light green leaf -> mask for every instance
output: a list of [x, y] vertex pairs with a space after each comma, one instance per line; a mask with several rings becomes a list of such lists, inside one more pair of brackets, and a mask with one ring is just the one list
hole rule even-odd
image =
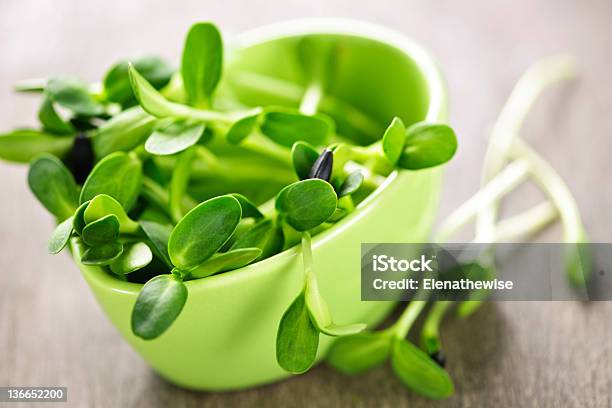
[[43, 101], [38, 113], [39, 120], [45, 130], [58, 135], [69, 135], [75, 133], [74, 127], [59, 116], [54, 107], [52, 102], [49, 97], [44, 97]]
[[283, 188], [276, 197], [276, 208], [290, 226], [299, 231], [305, 231], [314, 228], [327, 220], [335, 211], [337, 204], [337, 198], [333, 188], [329, 183], [319, 179], [310, 179], [297, 182]]
[[[107, 100], [121, 104], [124, 106], [132, 104], [135, 100], [130, 84], [127, 61], [121, 61], [116, 64], [107, 72], [103, 81], [104, 90]], [[138, 71], [155, 89], [159, 90], [169, 83], [172, 76], [175, 70], [167, 61], [159, 57], [153, 56], [149, 56], [134, 60], [133, 65]]]
[[242, 210], [242, 218], [261, 218], [264, 216], [259, 210], [255, 204], [242, 194], [234, 193], [235, 194], [230, 194], [238, 200], [241, 206]]
[[166, 331], [176, 319], [181, 312], [186, 302], [188, 295], [187, 289], [183, 282], [173, 274], [167, 275], [160, 275], [153, 278], [146, 283], [139, 294], [132, 312], [131, 321], [132, 330], [135, 335], [145, 340], [150, 340], [158, 337]]
[[309, 116], [299, 113], [299, 111], [285, 108], [268, 108], [264, 114], [262, 123], [260, 128], [262, 133], [275, 142], [286, 147], [291, 147], [296, 142], [301, 141], [305, 141], [315, 146], [323, 145], [328, 141], [333, 132], [333, 127], [330, 119], [320, 115]]
[[305, 372], [313, 365], [316, 358], [319, 340], [319, 332], [311, 321], [309, 314], [306, 307], [304, 296], [304, 292], [301, 292], [285, 312], [280, 322], [277, 334], [276, 343], [276, 356], [278, 364], [285, 370], [291, 373], [297, 374]]
[[48, 243], [48, 251], [52, 254], [56, 254], [60, 252], [68, 243], [72, 233], [73, 229], [72, 225], [73, 221], [73, 216], [65, 220], [56, 227]]
[[456, 152], [457, 146], [457, 140], [454, 131], [448, 125], [438, 124], [418, 123], [408, 128], [405, 139], [404, 148], [398, 161], [398, 166], [405, 169], [416, 170], [436, 166], [444, 163], [450, 160]]
[[327, 356], [327, 362], [333, 367], [344, 374], [351, 375], [361, 374], [373, 368], [382, 364], [388, 359], [392, 343], [392, 337], [384, 332], [365, 332], [349, 336], [342, 337], [335, 341]]
[[183, 217], [175, 227], [170, 235], [168, 249], [173, 265], [181, 269], [191, 269], [201, 264], [218, 251], [234, 232], [241, 218], [241, 208], [237, 199], [227, 195], [213, 198], [198, 205]]
[[99, 194], [89, 201], [89, 204], [83, 212], [83, 219], [86, 224], [91, 223], [104, 217], [111, 214], [116, 216], [120, 225], [119, 230], [123, 233], [133, 233], [139, 230], [139, 224], [129, 218], [124, 209], [119, 202], [110, 196], [105, 194]]
[[283, 243], [283, 238], [282, 231], [275, 226], [273, 221], [269, 219], [263, 219], [257, 223], [238, 238], [233, 244], [231, 249], [248, 248], [259, 248], [263, 251], [261, 257], [262, 258], [266, 258], [281, 251]]
[[66, 219], [73, 215], [78, 205], [78, 188], [72, 175], [59, 159], [49, 154], [43, 154], [33, 161], [30, 167], [28, 175], [28, 183], [32, 192], [46, 209], [60, 219]]
[[52, 101], [70, 110], [79, 115], [88, 116], [96, 116], [104, 113], [104, 107], [93, 98], [89, 93], [87, 84], [77, 78], [69, 77], [53, 77], [48, 80], [45, 88], [45, 92]]
[[191, 27], [185, 41], [182, 58], [181, 69], [181, 74], [188, 102], [190, 105], [198, 107], [210, 107], [213, 93], [221, 77], [223, 60], [223, 46], [221, 36], [216, 26], [211, 23], [197, 23]]
[[338, 193], [338, 197], [342, 197], [350, 195], [357, 191], [361, 185], [364, 179], [363, 174], [360, 170], [356, 170], [348, 175], [340, 188]]
[[153, 256], [149, 247], [144, 242], [138, 242], [136, 243], [126, 244], [122, 253], [114, 262], [109, 265], [112, 272], [118, 275], [125, 275], [140, 269], [148, 265], [152, 260]]
[[133, 207], [140, 192], [142, 184], [142, 163], [134, 153], [129, 154], [122, 152], [114, 152], [98, 162], [88, 177], [83, 186], [80, 197], [80, 203], [93, 199], [96, 195], [103, 194], [109, 195], [118, 201], [127, 212]]
[[448, 373], [429, 357], [425, 352], [403, 339], [395, 339], [392, 346], [391, 359], [393, 370], [402, 382], [402, 383], [415, 392], [429, 398], [436, 399], [446, 398], [452, 395], [454, 391], [453, 383]]
[[319, 331], [332, 324], [332, 318], [326, 301], [321, 295], [319, 291], [317, 282], [314, 273], [308, 272], [306, 275], [306, 280], [304, 292], [305, 299], [305, 303], [312, 321]]
[[129, 151], [144, 142], [151, 133], [153, 129], [156, 119], [144, 111], [138, 106], [126, 110], [114, 116], [108, 121], [101, 125], [93, 135], [92, 140], [94, 151], [97, 157], [104, 157], [116, 151]]
[[257, 126], [261, 115], [263, 111], [262, 109], [258, 107], [250, 111], [244, 116], [232, 124], [230, 128], [225, 137], [227, 141], [231, 144], [237, 145], [241, 142], [253, 132]]
[[217, 273], [237, 269], [247, 265], [259, 257], [262, 252], [260, 248], [242, 248], [238, 249], [234, 249], [224, 253], [216, 254], [190, 272], [190, 276], [195, 279], [207, 277]]
[[205, 127], [204, 123], [195, 123], [179, 120], [163, 126], [155, 130], [148, 138], [145, 144], [145, 148], [149, 153], [157, 155], [171, 155], [182, 151], [196, 144], [203, 134]]
[[44, 152], [63, 158], [73, 145], [73, 137], [57, 137], [37, 130], [25, 129], [20, 129], [12, 132], [0, 135], [0, 158], [9, 161], [23, 163], [27, 163]]
[[382, 145], [383, 151], [388, 160], [394, 165], [398, 162], [403, 150], [406, 137], [406, 130], [405, 126], [399, 117], [395, 117], [384, 133], [382, 141]]

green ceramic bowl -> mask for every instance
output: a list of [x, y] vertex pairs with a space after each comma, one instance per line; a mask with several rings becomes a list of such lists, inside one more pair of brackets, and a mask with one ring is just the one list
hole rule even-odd
[[[166, 333], [152, 341], [144, 341], [131, 334], [130, 323], [131, 312], [141, 285], [117, 280], [99, 268], [79, 265], [84, 276], [105, 313], [122, 335], [156, 372], [171, 382], [183, 387], [202, 390], [227, 390], [244, 388], [279, 380], [290, 376], [277, 366], [275, 355], [275, 339], [278, 323], [284, 311], [301, 288], [303, 278], [300, 251], [294, 248], [265, 260], [232, 272], [188, 282], [189, 296], [182, 313]], [[344, 57], [333, 95], [359, 108], [378, 121], [381, 131], [394, 115], [401, 116], [407, 123], [425, 119], [436, 121], [445, 120], [446, 98], [442, 81], [435, 64], [423, 50], [403, 35], [373, 25], [343, 20], [300, 20], [255, 30], [240, 36], [233, 46], [225, 81], [247, 104], [253, 93], [232, 82], [243, 70], [294, 80], [300, 69], [289, 56], [297, 40], [303, 36], [316, 35], [331, 36], [342, 40]], [[327, 300], [335, 318], [340, 323], [364, 322], [374, 328], [389, 312], [394, 304], [386, 302], [361, 302], [360, 297], [360, 242], [421, 242], [427, 240], [437, 208], [441, 179], [440, 169], [414, 172], [395, 172], [349, 216], [333, 228], [315, 237], [313, 241], [314, 260], [321, 291]], [[322, 335], [319, 357], [323, 357], [333, 339]], [[72, 245], [76, 262], [80, 258], [79, 247]], [[251, 103], [279, 103], [259, 99]]]

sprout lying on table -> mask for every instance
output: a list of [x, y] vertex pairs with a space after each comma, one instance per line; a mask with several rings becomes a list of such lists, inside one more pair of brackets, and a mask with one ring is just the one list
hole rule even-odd
[[[377, 142], [363, 147], [349, 134], [338, 134], [328, 112], [320, 112], [319, 105], [333, 84], [338, 44], [324, 39], [304, 38], [295, 48], [308, 83], [299, 109], [271, 106], [243, 107], [230, 95], [216, 95], [223, 68], [223, 49], [220, 33], [212, 23], [195, 24], [186, 37], [179, 73], [163, 60], [153, 57], [115, 64], [108, 72], [101, 85], [89, 85], [75, 78], [59, 77], [19, 84], [18, 91], [39, 93], [44, 98], [38, 115], [42, 129], [19, 130], [0, 136], [0, 158], [20, 162], [31, 162], [28, 181], [33, 193], [59, 222], [49, 242], [49, 253], [58, 253], [72, 242], [83, 264], [100, 266], [118, 279], [144, 283], [130, 318], [134, 334], [149, 341], [163, 334], [180, 314], [189, 294], [185, 281], [237, 269], [301, 244], [304, 267], [304, 286], [280, 320], [276, 344], [278, 364], [291, 373], [305, 372], [315, 361], [320, 333], [338, 337], [357, 334], [366, 327], [359, 323], [344, 325], [335, 322], [319, 289], [312, 268], [311, 236], [335, 226], [395, 169], [410, 171], [439, 166], [452, 158], [458, 145], [453, 130], [444, 124], [418, 123], [407, 126], [397, 117]], [[406, 320], [389, 336], [395, 370], [408, 386], [430, 397], [442, 397], [453, 391], [449, 376], [423, 353], [403, 339], [411, 322]], [[422, 377], [421, 368], [431, 374]]]

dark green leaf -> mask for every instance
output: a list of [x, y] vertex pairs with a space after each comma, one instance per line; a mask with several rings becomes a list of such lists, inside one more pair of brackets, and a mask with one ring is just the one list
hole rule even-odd
[[75, 130], [73, 126], [62, 118], [59, 115], [56, 111], [52, 102], [49, 97], [45, 97], [39, 110], [38, 115], [39, 120], [45, 130], [52, 133], [60, 135], [67, 135], [74, 134]]
[[382, 141], [382, 145], [383, 151], [388, 160], [394, 165], [398, 162], [404, 148], [404, 144], [406, 139], [406, 128], [402, 121], [399, 117], [395, 117], [385, 132]]
[[313, 364], [316, 358], [319, 340], [319, 332], [312, 323], [308, 312], [306, 306], [303, 292], [302, 291], [285, 312], [280, 322], [277, 334], [276, 343], [276, 355], [278, 364], [285, 370], [291, 373], [298, 374], [307, 371]]
[[123, 245], [119, 242], [114, 242], [106, 245], [90, 247], [84, 252], [81, 258], [81, 263], [88, 265], [108, 265], [120, 256], [123, 251]]
[[86, 224], [84, 217], [85, 210], [86, 210], [88, 206], [90, 201], [87, 201], [79, 206], [76, 211], [73, 218], [73, 228], [75, 232], [79, 235], [81, 235], [82, 231]]
[[262, 252], [260, 248], [241, 248], [239, 249], [233, 249], [227, 252], [216, 254], [190, 272], [190, 276], [195, 279], [199, 278], [203, 278], [220, 272], [237, 269], [247, 265], [259, 257]]
[[116, 151], [128, 151], [143, 143], [152, 132], [156, 119], [144, 111], [138, 106], [126, 110], [113, 117], [97, 129], [92, 138], [93, 147], [97, 157], [103, 157]]
[[55, 77], [49, 79], [46, 86], [45, 91], [49, 98], [54, 102], [70, 110], [79, 115], [88, 116], [96, 116], [104, 113], [104, 107], [93, 98], [89, 93], [87, 84], [76, 78], [68, 77]]
[[182, 281], [173, 274], [157, 276], [148, 281], [144, 286], [139, 294], [132, 312], [131, 321], [132, 330], [134, 334], [146, 340], [154, 339], [164, 333], [172, 324], [176, 319], [182, 310], [188, 296], [188, 292], [186, 287]]
[[80, 202], [82, 203], [100, 194], [105, 194], [110, 196], [117, 200], [127, 212], [130, 210], [136, 201], [140, 192], [142, 184], [142, 163], [134, 153], [129, 154], [122, 152], [116, 152], [107, 156], [96, 165], [88, 177], [83, 186], [80, 197]]
[[344, 374], [351, 375], [361, 374], [385, 362], [389, 356], [392, 342], [392, 338], [384, 332], [365, 332], [354, 335], [342, 337], [335, 341], [327, 356], [327, 362], [333, 367]]
[[242, 210], [242, 218], [262, 218], [263, 214], [259, 210], [255, 204], [248, 199], [248, 198], [241, 194], [233, 193], [235, 194], [230, 194], [238, 200], [241, 206]]
[[122, 253], [110, 266], [112, 272], [118, 275], [125, 275], [140, 269], [148, 265], [152, 260], [152, 252], [146, 244], [142, 242], [136, 242], [138, 243], [126, 244]]
[[293, 144], [292, 151], [292, 161], [294, 169], [299, 179], [303, 180], [308, 178], [311, 168], [319, 156], [319, 154], [316, 149], [306, 142], [298, 141]]
[[[135, 99], [130, 84], [127, 61], [121, 61], [112, 67], [106, 74], [103, 82], [106, 98], [110, 101], [126, 105], [133, 103]], [[175, 70], [168, 62], [159, 57], [152, 56], [137, 59], [133, 61], [133, 65], [138, 71], [154, 88], [159, 90], [168, 84]]]
[[72, 233], [73, 229], [72, 225], [73, 221], [73, 217], [70, 217], [58, 225], [55, 229], [48, 243], [48, 251], [52, 254], [56, 254], [60, 252], [68, 243]]
[[8, 161], [26, 163], [43, 153], [48, 153], [60, 157], [64, 157], [71, 148], [73, 143], [73, 138], [69, 137], [57, 137], [36, 130], [24, 129], [20, 129], [9, 133], [0, 135], [0, 158]]
[[112, 243], [116, 241], [119, 235], [119, 219], [114, 215], [107, 215], [107, 216], [87, 224], [83, 229], [81, 234], [84, 242], [90, 246], [98, 246]]
[[393, 369], [404, 385], [417, 393], [432, 399], [437, 399], [446, 398], [453, 394], [454, 390], [453, 382], [447, 372], [443, 369], [424, 352], [404, 339], [395, 339], [392, 346], [391, 359]]
[[262, 133], [275, 142], [286, 147], [291, 147], [297, 141], [305, 141], [315, 146], [322, 145], [330, 138], [333, 131], [330, 120], [320, 115], [310, 116], [304, 115], [295, 110], [285, 109], [270, 109], [265, 112], [261, 129]]
[[172, 231], [172, 227], [170, 225], [166, 225], [151, 221], [140, 220], [139, 222], [143, 231], [152, 244], [152, 248], [156, 255], [164, 261], [168, 266], [172, 266], [172, 264], [168, 252], [168, 244], [170, 235]]
[[223, 60], [223, 46], [221, 36], [216, 26], [210, 23], [197, 23], [191, 27], [185, 41], [182, 58], [181, 69], [181, 74], [188, 102], [190, 105], [198, 107], [209, 107], [211, 104], [212, 95], [221, 77]]
[[247, 113], [247, 114], [232, 124], [232, 125], [226, 135], [226, 140], [230, 143], [236, 145], [238, 144], [252, 133], [258, 124], [258, 120], [260, 116], [263, 111], [261, 108], [255, 108]]
[[333, 188], [329, 183], [319, 179], [310, 179], [297, 182], [285, 187], [284, 189], [280, 191], [276, 199], [276, 208], [285, 219], [290, 226], [299, 231], [305, 231], [313, 228], [325, 222], [335, 211], [337, 204], [337, 198]]
[[348, 175], [340, 188], [338, 193], [338, 197], [348, 196], [358, 190], [362, 183], [364, 178], [363, 174], [360, 170], [356, 170]]
[[31, 190], [46, 209], [60, 219], [65, 219], [73, 215], [78, 205], [78, 188], [72, 175], [59, 159], [49, 154], [43, 154], [33, 161], [30, 167], [28, 175], [28, 182]]
[[155, 130], [148, 138], [145, 144], [145, 148], [149, 153], [157, 155], [171, 155], [182, 151], [196, 144], [204, 132], [205, 126], [203, 123], [195, 123], [179, 120], [163, 126]]
[[209, 258], [222, 247], [225, 242], [229, 239], [235, 230], [241, 218], [241, 207], [237, 199], [231, 196], [220, 196], [201, 203], [184, 216], [175, 227], [170, 235], [168, 248], [170, 257], [175, 266], [182, 269], [188, 269], [198, 266]]
[[404, 149], [401, 154], [398, 162], [398, 166], [405, 169], [410, 169], [414, 170], [436, 166], [444, 163], [450, 160], [456, 152], [457, 146], [457, 141], [454, 131], [449, 126], [441, 124], [418, 123], [407, 129]]
[[110, 196], [105, 194], [101, 194], [96, 196], [90, 201], [83, 214], [83, 219], [86, 224], [91, 223], [104, 217], [111, 214], [116, 216], [120, 225], [119, 230], [123, 233], [133, 233], [139, 230], [139, 225], [134, 221], [130, 219], [124, 209], [119, 202]]
[[237, 239], [232, 246], [231, 249], [247, 248], [259, 248], [263, 251], [261, 257], [265, 258], [281, 251], [282, 249], [283, 240], [282, 231], [277, 228], [272, 220], [268, 219], [263, 219], [256, 224]]

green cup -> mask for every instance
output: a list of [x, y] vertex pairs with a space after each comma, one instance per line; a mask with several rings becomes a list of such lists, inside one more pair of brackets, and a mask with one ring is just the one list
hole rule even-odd
[[[279, 380], [290, 376], [276, 364], [275, 341], [278, 324], [283, 313], [301, 289], [303, 278], [300, 251], [294, 248], [235, 271], [188, 282], [189, 296], [183, 311], [167, 332], [155, 340], [145, 341], [133, 335], [130, 326], [131, 311], [142, 285], [118, 280], [99, 268], [79, 264], [80, 249], [73, 244], [75, 259], [101, 307], [121, 334], [158, 374], [181, 387], [200, 390], [226, 390], [246, 388]], [[399, 116], [408, 124], [419, 120], [442, 121], [446, 115], [446, 95], [438, 69], [428, 54], [406, 37], [378, 26], [350, 20], [302, 20], [269, 26], [242, 35], [232, 44], [223, 86], [232, 90], [245, 104], [294, 104], [298, 101], [283, 100], [273, 93], [267, 96], [249, 86], [240, 86], [245, 71], [300, 83], [300, 68], [294, 52], [296, 42], [305, 36], [321, 36], [336, 39], [341, 44], [342, 62], [329, 99], [321, 104], [336, 104], [347, 116], [355, 113], [342, 104], [348, 104], [367, 114], [380, 129], [380, 136], [393, 116]], [[371, 328], [380, 323], [394, 306], [388, 302], [365, 302], [360, 300], [360, 243], [365, 242], [422, 242], [427, 240], [436, 214], [441, 182], [441, 169], [395, 172], [352, 213], [332, 228], [313, 238], [313, 250], [315, 268], [321, 291], [338, 323], [366, 322]], [[318, 357], [323, 357], [334, 338], [322, 335]], [[340, 130], [343, 118], [336, 118]]]

